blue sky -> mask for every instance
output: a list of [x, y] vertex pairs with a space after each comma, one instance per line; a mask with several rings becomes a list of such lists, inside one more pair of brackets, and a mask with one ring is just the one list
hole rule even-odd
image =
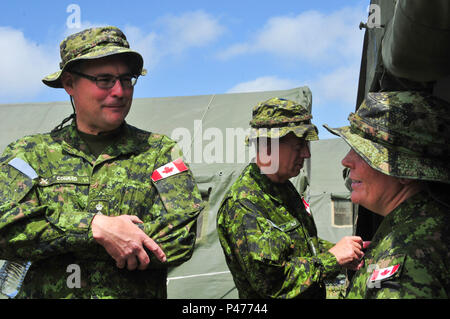
[[[143, 54], [148, 75], [140, 78], [135, 90], [135, 98], [178, 96], [288, 89], [299, 86], [308, 85], [313, 93], [313, 121], [319, 128], [321, 138], [333, 137], [321, 126], [324, 122], [332, 126], [347, 125], [347, 115], [355, 109], [356, 94], [364, 32], [358, 29], [359, 21], [366, 21], [369, 0], [323, 0], [307, 1], [301, 0], [255, 1], [251, 0], [203, 1], [190, 0], [140, 1], [62, 1], [2, 1], [0, 5], [1, 18], [0, 23], [0, 104], [38, 102], [67, 101], [67, 94], [61, 89], [48, 88], [40, 82], [44, 76], [58, 70], [59, 59], [59, 45], [64, 37], [87, 27], [106, 25], [115, 25], [125, 32], [132, 48]], [[73, 11], [67, 12], [70, 4], [76, 4], [80, 9], [81, 29], [73, 28]]]

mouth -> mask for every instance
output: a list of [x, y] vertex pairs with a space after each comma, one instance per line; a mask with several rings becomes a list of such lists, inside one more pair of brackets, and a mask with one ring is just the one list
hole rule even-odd
[[113, 104], [111, 105], [104, 105], [104, 107], [109, 108], [122, 108], [126, 107], [122, 104]]
[[104, 105], [103, 108], [105, 110], [108, 112], [117, 113], [121, 113], [121, 114], [125, 112], [126, 108], [126, 106], [122, 104], [115, 104], [111, 105]]
[[351, 181], [351, 185], [352, 189], [354, 189], [360, 186], [361, 184], [362, 186], [362, 181], [351, 178], [350, 178], [352, 182]]

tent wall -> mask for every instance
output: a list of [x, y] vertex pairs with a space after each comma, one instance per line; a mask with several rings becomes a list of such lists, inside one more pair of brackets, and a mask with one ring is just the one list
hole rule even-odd
[[[345, 226], [333, 226], [333, 219], [334, 213], [332, 199], [346, 199], [350, 205], [350, 192], [345, 186], [342, 172], [344, 167], [342, 166], [341, 161], [350, 149], [348, 145], [341, 138], [321, 140], [311, 143], [311, 161], [310, 188], [309, 192], [312, 211], [318, 231], [319, 237], [335, 243], [344, 236], [351, 235], [353, 231], [352, 225], [348, 224]], [[352, 215], [353, 211], [348, 211], [348, 215]]]

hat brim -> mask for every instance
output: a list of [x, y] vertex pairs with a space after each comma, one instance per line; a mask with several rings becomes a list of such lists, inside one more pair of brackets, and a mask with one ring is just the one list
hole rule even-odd
[[73, 59], [67, 62], [61, 70], [53, 73], [47, 76], [42, 79], [43, 83], [50, 87], [55, 88], [63, 88], [61, 81], [61, 75], [69, 66], [78, 61], [85, 60], [90, 60], [102, 58], [115, 55], [128, 55], [132, 57], [135, 61], [136, 68], [136, 72], [140, 75], [144, 75], [148, 72], [143, 68], [143, 58], [138, 52], [122, 47], [109, 46], [107, 47], [103, 47], [98, 50], [91, 51], [89, 53]]
[[374, 169], [382, 173], [399, 178], [405, 178], [449, 183], [450, 179], [450, 173], [449, 164], [444, 161], [423, 157], [417, 154], [408, 154], [403, 152], [399, 152], [394, 149], [372, 141], [352, 132], [350, 126], [346, 126], [338, 128], [330, 128], [325, 123], [324, 127], [331, 133], [340, 137], [370, 166]]
[[292, 132], [294, 134], [298, 137], [310, 141], [318, 140], [319, 139], [316, 126], [312, 124], [303, 124], [299, 126], [280, 127], [264, 128], [251, 128], [250, 133], [247, 140], [251, 140], [262, 137], [271, 138], [280, 138]]

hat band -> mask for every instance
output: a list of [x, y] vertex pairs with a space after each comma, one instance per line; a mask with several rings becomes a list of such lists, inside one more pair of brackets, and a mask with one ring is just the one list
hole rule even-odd
[[353, 133], [357, 134], [364, 138], [371, 140], [371, 141], [382, 145], [386, 147], [403, 153], [420, 156], [424, 156], [439, 158], [448, 157], [450, 154], [448, 150], [448, 145], [439, 144], [431, 142], [423, 143], [419, 143], [415, 138], [407, 136], [401, 136], [380, 126], [368, 123], [357, 114], [351, 113], [348, 119], [350, 121], [352, 134]]
[[306, 115], [308, 116], [304, 116], [295, 118], [287, 118], [280, 120], [266, 121], [268, 120], [251, 120], [250, 122], [250, 126], [253, 127], [257, 128], [262, 127], [281, 127], [288, 126], [285, 124], [293, 124], [292, 126], [302, 125], [307, 124], [311, 124], [311, 120], [312, 116], [310, 115]]
[[67, 63], [74, 59], [87, 54], [94, 48], [102, 43], [115, 44], [121, 47], [129, 48], [129, 44], [127, 40], [123, 39], [122, 37], [114, 36], [104, 36], [76, 49], [70, 51], [62, 60], [60, 64], [61, 71]]

